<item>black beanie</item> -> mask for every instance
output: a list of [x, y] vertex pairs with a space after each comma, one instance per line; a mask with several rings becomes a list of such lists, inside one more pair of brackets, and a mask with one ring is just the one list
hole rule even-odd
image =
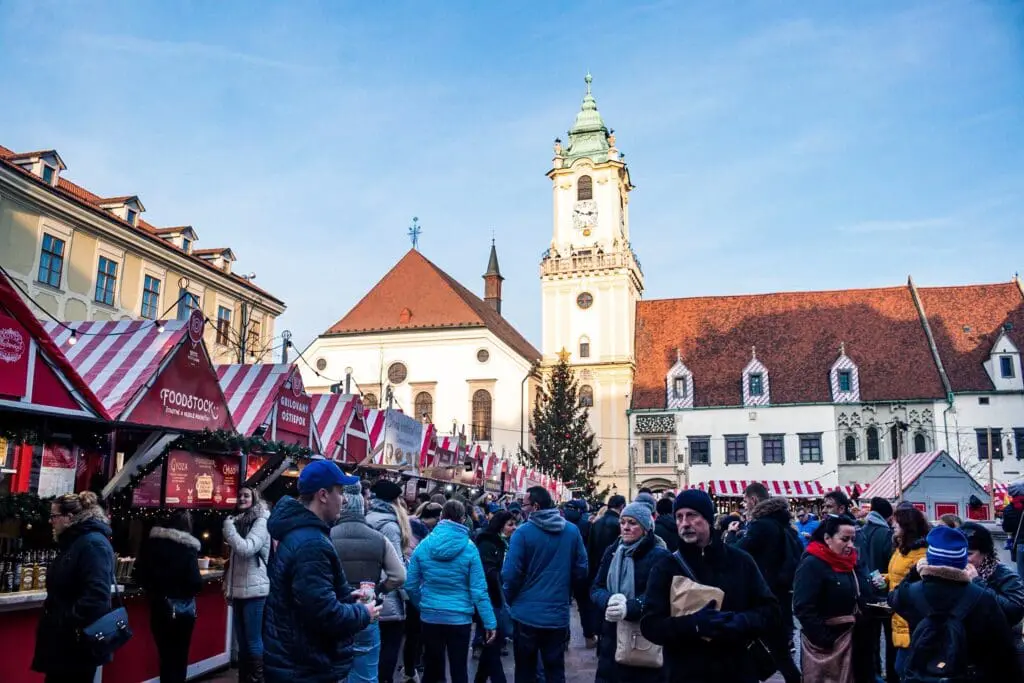
[[887, 499], [880, 497], [873, 497], [870, 501], [870, 507], [871, 511], [876, 512], [882, 516], [882, 517], [887, 519], [893, 515], [893, 508], [891, 504]]
[[695, 489], [689, 489], [681, 492], [677, 496], [673, 505], [673, 514], [682, 508], [688, 508], [694, 510], [703, 516], [707, 520], [710, 525], [714, 525], [714, 517], [715, 513], [713, 503], [710, 497], [706, 492]]

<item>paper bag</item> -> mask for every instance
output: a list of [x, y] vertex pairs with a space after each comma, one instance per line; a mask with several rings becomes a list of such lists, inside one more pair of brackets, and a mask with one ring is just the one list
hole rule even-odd
[[706, 606], [710, 601], [715, 600], [715, 610], [720, 610], [724, 599], [724, 592], [716, 587], [698, 583], [686, 576], [678, 575], [673, 577], [670, 594], [671, 612], [672, 617], [683, 616], [695, 613]]

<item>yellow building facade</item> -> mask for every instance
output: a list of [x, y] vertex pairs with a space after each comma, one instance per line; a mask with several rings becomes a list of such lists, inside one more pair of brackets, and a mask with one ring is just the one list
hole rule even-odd
[[200, 308], [207, 319], [206, 340], [215, 363], [269, 362], [275, 342], [274, 321], [286, 308], [282, 301], [253, 284], [251, 277], [232, 272], [235, 256], [231, 248], [197, 249], [198, 232], [190, 226], [159, 228], [140, 219], [145, 208], [138, 196], [100, 197], [61, 176], [67, 168], [56, 150], [20, 153], [0, 147], [0, 265], [35, 306], [37, 315], [66, 321], [186, 318], [193, 308]]

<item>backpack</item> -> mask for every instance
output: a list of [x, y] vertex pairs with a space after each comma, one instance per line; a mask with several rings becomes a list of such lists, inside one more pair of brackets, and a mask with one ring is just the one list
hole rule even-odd
[[920, 614], [927, 615], [913, 630], [903, 682], [908, 683], [969, 683], [975, 679], [968, 657], [967, 637], [963, 621], [984, 591], [969, 584], [951, 611], [939, 612], [932, 609], [925, 598], [922, 590], [910, 593], [911, 601]]
[[797, 531], [790, 525], [784, 525], [783, 530], [783, 550], [785, 554], [780, 566], [775, 586], [787, 588], [785, 589], [792, 592], [796, 571], [805, 549]]

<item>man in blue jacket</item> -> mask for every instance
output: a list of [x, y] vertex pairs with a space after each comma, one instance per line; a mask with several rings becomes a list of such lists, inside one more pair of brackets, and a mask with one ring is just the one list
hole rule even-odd
[[360, 594], [349, 586], [336, 551], [329, 537], [330, 527], [340, 516], [343, 504], [343, 486], [360, 483], [358, 478], [344, 475], [333, 461], [317, 460], [304, 467], [298, 482], [299, 500], [286, 496], [275, 505], [267, 526], [272, 538], [278, 544], [268, 566], [270, 592], [265, 608], [263, 629], [265, 676], [267, 683], [292, 683], [296, 682], [333, 683], [347, 679], [353, 658], [353, 635], [377, 619], [379, 608], [371, 602], [355, 602]]
[[571, 590], [573, 582], [585, 579], [588, 573], [587, 554], [579, 530], [560, 516], [548, 491], [543, 486], [529, 488], [522, 507], [529, 512], [529, 520], [513, 533], [502, 570], [504, 590], [514, 624], [515, 683], [532, 683], [537, 680], [537, 659], [539, 653], [546, 683], [565, 683], [564, 648], [569, 638]]

